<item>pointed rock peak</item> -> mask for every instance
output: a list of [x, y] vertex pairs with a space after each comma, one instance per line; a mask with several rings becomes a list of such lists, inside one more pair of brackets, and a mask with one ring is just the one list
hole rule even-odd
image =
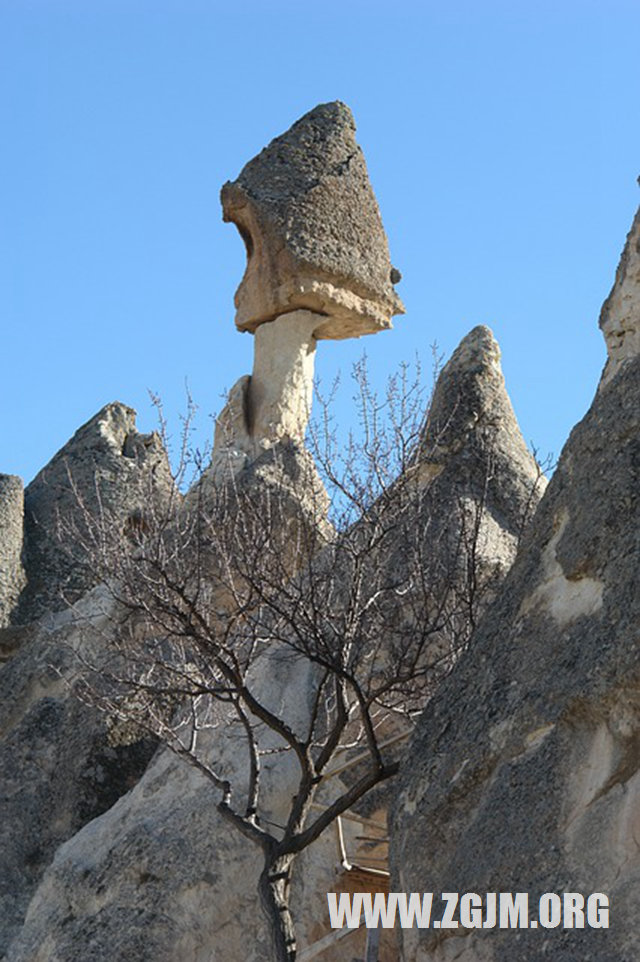
[[68, 487], [68, 465], [76, 462], [84, 475], [84, 470], [81, 466], [83, 459], [88, 459], [90, 470], [102, 459], [112, 460], [122, 458], [129, 459], [166, 458], [161, 439], [157, 433], [141, 434], [136, 427], [136, 410], [119, 402], [111, 402], [105, 406], [76, 431], [69, 441], [62, 447], [25, 490], [28, 498], [44, 482], [50, 489], [52, 484]]
[[465, 336], [439, 375], [434, 391], [422, 441], [423, 456], [430, 460], [450, 456], [473, 440], [477, 445], [485, 436], [486, 430], [514, 433], [514, 437], [524, 445], [506, 389], [500, 363], [500, 348], [490, 329], [485, 326], [478, 326]]
[[135, 410], [119, 402], [111, 402], [105, 406], [76, 431], [72, 437], [55, 457], [67, 456], [73, 449], [103, 445], [115, 451], [122, 451], [127, 436], [136, 431], [136, 414]]
[[[631, 811], [637, 816], [640, 761], [637, 746], [640, 718], [638, 707], [640, 596], [638, 589], [640, 362], [629, 355], [570, 435], [553, 476], [508, 577], [474, 633], [469, 649], [437, 691], [420, 719], [395, 804], [390, 834], [395, 886], [410, 890], [464, 887], [471, 876], [480, 892], [508, 868], [509, 879], [534, 879], [538, 891], [578, 890], [584, 879], [606, 877], [607, 894], [619, 920], [604, 950], [592, 949], [589, 935], [554, 947], [553, 962], [592, 958], [623, 959], [640, 958], [640, 934], [636, 925], [640, 857]], [[605, 333], [617, 324], [621, 333], [638, 328], [638, 243], [640, 220], [637, 216], [603, 320]], [[485, 942], [450, 938], [447, 959], [514, 959], [512, 935], [496, 931], [490, 954], [485, 954]], [[439, 933], [423, 931], [404, 946], [405, 962], [442, 958]], [[544, 957], [532, 940], [514, 957], [527, 962]]]
[[608, 358], [603, 374], [601, 386], [609, 382], [626, 362], [640, 354], [640, 207], [637, 212], [626, 242], [617, 270], [613, 288], [602, 309], [599, 323], [607, 345]]
[[429, 478], [441, 476], [441, 482], [455, 490], [466, 488], [485, 498], [506, 528], [521, 530], [536, 506], [546, 487], [546, 480], [523, 438], [506, 389], [500, 363], [500, 348], [490, 329], [479, 325], [466, 335], [440, 374], [435, 387], [418, 454], [420, 475]]
[[156, 434], [141, 434], [136, 429], [134, 410], [116, 401], [107, 405], [79, 429], [25, 489], [25, 549], [24, 554], [27, 583], [16, 618], [21, 622], [33, 620], [44, 612], [62, 610], [66, 599], [77, 599], [96, 582], [82, 548], [82, 541], [88, 532], [94, 536], [101, 526], [105, 533], [120, 538], [130, 518], [163, 502], [172, 490], [171, 472], [161, 438]]
[[499, 345], [490, 328], [484, 325], [479, 325], [474, 328], [462, 339], [445, 368], [449, 377], [454, 376], [458, 373], [463, 373], [467, 375], [483, 371], [501, 376], [500, 360], [501, 356]]
[[236, 181], [224, 185], [221, 195], [224, 220], [235, 223], [247, 247], [247, 270], [235, 296], [237, 328], [253, 332], [261, 324], [298, 308], [324, 315], [314, 336], [321, 338], [342, 338], [375, 332], [391, 326], [391, 317], [404, 311], [392, 285], [401, 278], [390, 262], [387, 241], [362, 151], [355, 141], [355, 124], [350, 109], [340, 101], [316, 106], [245, 165]]

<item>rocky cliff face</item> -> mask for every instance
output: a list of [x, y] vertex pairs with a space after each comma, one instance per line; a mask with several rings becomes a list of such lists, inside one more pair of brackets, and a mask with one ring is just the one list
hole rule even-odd
[[[419, 446], [405, 473], [371, 507], [376, 537], [359, 570], [365, 611], [374, 611], [384, 585], [383, 639], [387, 658], [429, 608], [449, 612], [425, 653], [448, 654], [455, 671], [435, 673], [428, 703], [403, 768], [396, 800], [384, 784], [357, 807], [357, 818], [392, 812], [394, 890], [403, 891], [607, 892], [617, 919], [609, 932], [420, 930], [402, 932], [405, 962], [543, 962], [619, 962], [636, 957], [634, 889], [640, 879], [638, 740], [638, 557], [640, 215], [632, 229], [601, 323], [610, 357], [593, 407], [572, 435], [539, 510], [534, 514], [545, 483], [521, 436], [503, 381], [497, 344], [488, 328], [476, 328], [464, 339], [439, 378]], [[78, 654], [93, 658], [113, 643], [114, 597], [97, 579], [82, 543], [97, 533], [121, 541], [144, 528], [147, 513], [176, 495], [159, 438], [137, 433], [132, 410], [112, 403], [86, 423], [26, 490], [24, 511], [20, 481], [0, 475], [0, 644], [8, 661], [0, 673], [0, 758], [4, 779], [0, 816], [0, 952], [6, 962], [208, 962], [212, 958], [265, 962], [272, 954], [256, 891], [261, 854], [218, 813], [219, 792], [197, 769], [147, 740], [115, 745], [102, 716], [73, 698], [66, 681]], [[239, 380], [218, 423], [212, 466], [170, 517], [187, 526], [220, 497], [235, 525], [245, 495], [284, 546], [280, 576], [297, 590], [315, 570], [330, 573], [335, 619], [341, 618], [353, 583], [347, 561], [368, 537], [364, 518], [337, 539], [325, 523], [326, 495], [304, 444], [316, 339], [373, 334], [401, 310], [382, 226], [348, 108], [337, 102], [314, 109], [249, 163], [223, 191], [224, 216], [237, 224], [247, 244], [248, 268], [237, 296], [237, 326], [257, 333], [254, 375]], [[285, 645], [265, 644], [251, 671], [259, 696], [297, 732], [306, 731], [317, 690], [317, 671]], [[333, 833], [328, 831], [297, 862], [292, 903], [302, 947], [326, 933], [326, 893], [346, 883]], [[297, 785], [292, 758], [269, 742], [264, 758], [265, 824], [282, 825]], [[242, 786], [248, 778], [243, 745], [223, 713], [203, 745]], [[198, 569], [212, 579], [221, 560], [214, 540], [198, 545]], [[326, 803], [355, 776], [343, 770], [324, 782], [318, 801]], [[216, 626], [230, 624], [234, 597], [214, 597]], [[346, 962], [363, 948], [349, 939], [329, 951], [334, 962]], [[316, 553], [301, 575], [295, 546], [303, 541]], [[469, 651], [454, 647], [476, 626]]]
[[77, 620], [79, 613], [93, 609], [93, 615], [101, 615], [101, 605], [85, 598], [74, 618], [67, 612], [50, 618], [48, 625], [25, 626], [13, 630], [20, 647], [0, 672], [0, 767], [2, 771], [2, 792], [0, 798], [0, 957], [21, 926], [32, 895], [60, 845], [83, 826], [107, 810], [137, 782], [155, 749], [155, 742], [143, 739], [126, 746], [111, 746], [105, 717], [84, 705], [73, 696], [58, 672], [69, 672], [73, 665], [72, 650], [82, 650], [87, 642], [87, 630]]
[[[226, 824], [216, 810], [217, 794], [208, 781], [185, 763], [164, 752], [158, 755], [129, 793], [57, 848], [34, 894], [22, 926], [7, 951], [7, 962], [44, 962], [51, 959], [81, 962], [90, 946], [93, 959], [165, 962], [207, 960], [214, 956], [260, 962], [269, 958], [268, 939], [255, 890], [261, 861], [258, 850]], [[431, 556], [460, 543], [460, 522], [474, 507], [481, 507], [482, 535], [479, 545], [484, 576], [493, 585], [504, 575], [514, 555], [520, 533], [545, 484], [521, 437], [504, 386], [496, 343], [487, 328], [477, 328], [464, 341], [442, 373], [418, 456], [405, 482], [418, 495], [430, 523], [424, 530]], [[335, 886], [339, 869], [334, 833], [329, 833], [318, 841], [301, 861], [295, 882], [294, 905], [301, 945], [308, 944], [326, 931], [326, 892]], [[261, 664], [262, 682], [272, 700], [299, 725], [304, 724], [313, 693], [314, 673], [303, 666], [276, 657]], [[274, 755], [268, 818], [281, 823], [295, 785], [291, 768]], [[273, 449], [267, 449], [256, 461], [236, 466], [234, 485], [279, 486], [283, 461], [273, 475]], [[397, 542], [378, 563], [397, 569], [403, 565], [407, 546]], [[218, 734], [229, 739], [225, 752], [242, 775], [243, 754], [227, 733]], [[347, 940], [342, 948], [333, 950], [334, 959], [351, 959], [356, 947]], [[369, 806], [386, 806], [388, 797], [381, 791]], [[215, 471], [203, 481], [204, 486], [222, 483]], [[291, 481], [283, 489], [292, 498], [296, 477], [288, 471]], [[442, 566], [433, 565], [434, 593]], [[95, 591], [83, 603], [93, 606]]]
[[74, 616], [68, 604], [79, 601], [96, 579], [80, 540], [99, 531], [121, 539], [127, 517], [149, 507], [149, 500], [166, 498], [171, 483], [166, 456], [156, 436], [139, 434], [135, 429], [135, 412], [119, 404], [110, 404], [84, 425], [26, 489], [25, 564], [28, 581], [17, 606], [18, 594], [24, 583], [20, 565], [23, 531], [21, 482], [12, 477], [0, 485], [0, 534], [3, 540], [3, 577], [0, 582], [7, 614], [11, 608], [14, 625], [0, 632], [0, 641], [9, 660], [0, 673], [0, 766], [4, 775], [0, 804], [0, 954], [21, 924], [31, 895], [59, 845], [82, 826], [106, 810], [137, 781], [156, 747], [150, 741], [140, 740], [129, 746], [109, 746], [105, 717], [79, 703], [60, 676], [70, 669], [73, 649], [81, 650], [87, 639], [79, 612], [89, 610], [102, 617], [109, 600], [87, 600]]
[[545, 496], [498, 597], [473, 639], [470, 650], [436, 695], [422, 717], [397, 799], [392, 833], [395, 888], [400, 891], [467, 892], [528, 892], [537, 919], [537, 899], [543, 892], [607, 893], [611, 902], [611, 929], [497, 930], [454, 929], [402, 931], [405, 962], [504, 962], [511, 959], [603, 962], [636, 958], [638, 949], [635, 922], [640, 864], [637, 841], [640, 798], [637, 745], [640, 717], [637, 693], [640, 670], [637, 627], [640, 613], [637, 578], [640, 520], [640, 361], [636, 339], [640, 283], [637, 267], [640, 220], [636, 217], [602, 321], [610, 352], [605, 375], [590, 411], [572, 433]]
[[9, 622], [12, 611], [15, 607], [24, 583], [24, 574], [22, 565], [24, 498], [21, 478], [8, 475], [0, 475], [0, 628], [5, 627]]
[[[206, 962], [212, 958], [239, 959], [256, 962], [270, 958], [269, 938], [262, 921], [255, 885], [261, 862], [258, 849], [234, 832], [216, 811], [219, 794], [209, 781], [187, 763], [166, 751], [159, 753], [130, 793], [58, 849], [30, 905], [22, 929], [7, 951], [6, 962], [50, 962], [56, 958], [65, 962], [84, 962], [89, 951], [93, 960], [160, 960]], [[310, 680], [288, 661], [262, 665], [263, 686], [271, 705], [293, 725], [300, 724], [300, 711]], [[222, 752], [231, 772], [245, 778], [243, 744], [228, 731], [214, 733], [225, 740]], [[291, 783], [281, 765], [277, 783], [273, 785], [266, 817], [280, 822]]]
[[48, 612], [63, 610], [95, 584], [95, 574], [87, 563], [87, 552], [82, 542], [95, 536], [98, 526], [106, 537], [121, 538], [128, 519], [149, 506], [150, 502], [167, 496], [172, 484], [166, 454], [157, 434], [142, 435], [135, 428], [135, 411], [121, 404], [113, 403], [106, 406], [81, 428], [29, 485], [25, 492], [25, 566], [27, 583], [13, 620], [18, 623], [29, 622]]
[[[525, 444], [506, 389], [501, 367], [499, 346], [488, 327], [478, 326], [466, 336], [442, 371], [436, 386], [413, 470], [418, 486], [428, 490], [426, 507], [429, 514], [442, 519], [449, 526], [448, 541], [455, 544], [460, 539], [460, 527], [474, 517], [481, 528], [473, 550], [478, 552], [482, 578], [488, 579], [492, 568], [502, 577], [512, 563], [519, 540], [531, 518], [546, 487], [546, 480]], [[438, 535], [432, 526], [431, 537]]]

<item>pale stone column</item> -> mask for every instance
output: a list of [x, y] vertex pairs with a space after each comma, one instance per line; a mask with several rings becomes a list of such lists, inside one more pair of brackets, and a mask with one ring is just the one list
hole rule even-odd
[[271, 322], [260, 325], [255, 333], [254, 366], [249, 388], [248, 407], [249, 432], [252, 437], [274, 442], [282, 438], [303, 439], [311, 411], [316, 343], [314, 331], [326, 318], [307, 310], [298, 310], [280, 316]]
[[291, 440], [303, 443], [311, 409], [316, 341], [357, 337], [391, 328], [392, 317], [405, 311], [394, 287], [401, 275], [391, 264], [387, 240], [362, 151], [356, 141], [354, 120], [349, 107], [338, 101], [316, 106], [245, 165], [235, 181], [224, 184], [221, 194], [224, 220], [236, 224], [246, 246], [247, 259], [245, 273], [235, 296], [237, 329], [255, 335], [254, 364], [251, 378], [243, 377], [234, 386], [216, 424], [211, 474], [214, 480], [234, 474], [277, 442]]

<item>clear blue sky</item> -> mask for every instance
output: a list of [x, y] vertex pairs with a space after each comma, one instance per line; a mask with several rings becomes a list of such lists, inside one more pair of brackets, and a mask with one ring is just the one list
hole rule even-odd
[[[212, 431], [208, 415], [220, 408], [220, 394], [251, 368], [252, 337], [234, 332], [232, 296], [243, 272], [244, 250], [234, 228], [221, 222], [218, 191], [264, 145], [317, 103], [340, 98], [352, 107], [396, 264], [404, 274], [399, 290], [408, 310], [393, 331], [357, 341], [319, 345], [318, 372], [327, 381], [338, 366], [346, 372], [364, 346], [379, 380], [418, 351], [428, 363], [433, 340], [447, 356], [466, 332], [480, 322], [492, 327], [501, 344], [507, 384], [524, 433], [543, 452], [558, 451], [593, 396], [605, 354], [596, 322], [640, 195], [635, 179], [640, 172], [640, 4], [635, 0], [548, 3], [326, 0], [322, 3], [196, 0], [0, 0], [0, 470], [31, 479], [73, 432], [106, 402], [118, 399], [136, 408], [143, 431], [155, 427], [147, 389], [160, 393], [175, 431], [184, 402], [185, 377], [200, 408], [200, 438]], [[344, 423], [352, 416], [347, 392], [340, 414]]]

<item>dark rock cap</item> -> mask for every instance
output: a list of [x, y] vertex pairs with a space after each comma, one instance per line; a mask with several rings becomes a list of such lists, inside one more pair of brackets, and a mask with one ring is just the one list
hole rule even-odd
[[315, 335], [320, 338], [342, 338], [376, 332], [391, 326], [391, 316], [405, 311], [392, 286], [401, 275], [390, 263], [387, 240], [362, 151], [355, 141], [355, 124], [349, 107], [338, 101], [315, 107], [246, 164], [236, 181], [225, 184], [221, 193], [224, 220], [235, 223], [246, 244], [248, 261], [245, 275], [235, 295], [237, 328], [253, 332], [262, 323], [299, 308], [328, 316]]

